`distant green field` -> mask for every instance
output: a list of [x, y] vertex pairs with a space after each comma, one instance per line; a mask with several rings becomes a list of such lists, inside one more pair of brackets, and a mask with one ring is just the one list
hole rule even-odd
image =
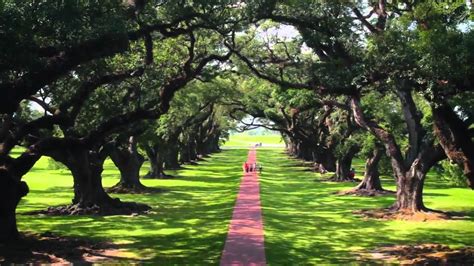
[[283, 147], [284, 143], [280, 135], [255, 135], [239, 134], [231, 135], [228, 141], [226, 141], [223, 147], [238, 147], [247, 148], [258, 143], [262, 143], [262, 147], [275, 146], [279, 146]]

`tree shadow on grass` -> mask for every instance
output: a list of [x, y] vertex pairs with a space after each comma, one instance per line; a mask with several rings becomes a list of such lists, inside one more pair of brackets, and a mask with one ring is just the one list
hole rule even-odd
[[[55, 216], [57, 217], [19, 215], [20, 230], [33, 227], [36, 232], [45, 232], [50, 231], [60, 235], [79, 237], [86, 237], [92, 240], [113, 242], [120, 248], [132, 252], [130, 258], [139, 258], [141, 262], [156, 264], [183, 264], [196, 263], [217, 264], [223, 248], [242, 173], [241, 164], [247, 157], [247, 150], [230, 150], [212, 156], [209, 160], [197, 166], [189, 166], [178, 171], [180, 179], [172, 180], [146, 180], [145, 185], [169, 189], [169, 193], [157, 195], [120, 195], [121, 200], [141, 202], [151, 205], [153, 209], [151, 214], [145, 215], [112, 216], [108, 217], [92, 216]], [[68, 187], [55, 187], [51, 186], [44, 189], [32, 191], [27, 203], [32, 204], [44, 197], [54, 198], [56, 194], [72, 196], [72, 189]], [[46, 202], [41, 202], [33, 207], [48, 206]], [[105, 169], [116, 175], [112, 167]], [[108, 183], [113, 183], [110, 177], [106, 177]], [[20, 212], [28, 208], [21, 206]]]
[[[267, 260], [270, 264], [274, 263], [287, 265], [328, 263], [333, 264], [346, 264], [356, 262], [365, 263], [357, 254], [361, 251], [387, 245], [411, 243], [424, 243], [428, 242], [455, 245], [474, 244], [471, 233], [473, 227], [474, 209], [465, 213], [468, 218], [461, 221], [423, 222], [385, 221], [369, 219], [362, 219], [352, 214], [353, 210], [388, 207], [394, 202], [394, 195], [383, 196], [376, 198], [364, 198], [354, 196], [340, 197], [332, 194], [332, 192], [351, 188], [353, 184], [318, 182], [311, 182], [317, 174], [300, 171], [302, 167], [282, 167], [280, 163], [285, 161], [284, 155], [269, 152], [260, 156], [262, 163], [269, 166], [266, 171], [261, 177], [261, 195], [263, 207]], [[424, 195], [430, 200], [449, 196], [443, 191], [431, 190]], [[428, 237], [429, 231], [434, 233]], [[457, 225], [454, 229], [450, 224]], [[423, 231], [418, 230], [423, 227]]]

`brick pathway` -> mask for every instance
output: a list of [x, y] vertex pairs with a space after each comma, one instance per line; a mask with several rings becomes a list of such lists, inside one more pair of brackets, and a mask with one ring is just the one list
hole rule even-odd
[[[222, 255], [220, 265], [266, 265], [265, 251], [264, 246], [264, 231], [261, 211], [259, 182], [257, 172], [244, 173], [241, 183], [240, 188], [229, 229], [224, 249]], [[256, 149], [250, 149], [247, 162], [251, 164], [256, 163]]]

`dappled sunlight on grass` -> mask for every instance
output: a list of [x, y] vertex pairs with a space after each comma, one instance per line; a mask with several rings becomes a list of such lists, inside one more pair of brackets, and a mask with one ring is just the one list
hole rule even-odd
[[[167, 171], [176, 178], [163, 180], [142, 180], [146, 186], [165, 189], [164, 194], [112, 195], [126, 201], [134, 201], [148, 204], [153, 207], [152, 214], [136, 216], [64, 216], [54, 217], [21, 215], [27, 211], [44, 209], [50, 206], [70, 203], [72, 198], [72, 178], [68, 170], [48, 170], [47, 161], [43, 158], [25, 178], [31, 189], [30, 194], [21, 201], [18, 211], [19, 228], [23, 231], [43, 232], [50, 231], [59, 235], [83, 237], [114, 242], [127, 251], [131, 257], [155, 264], [217, 264], [223, 248], [242, 172], [241, 165], [247, 156], [247, 149], [228, 149], [194, 165], [187, 165], [177, 171]], [[357, 183], [343, 183], [321, 182], [321, 175], [306, 171], [300, 162], [288, 158], [280, 149], [258, 148], [257, 159], [265, 168], [260, 178], [267, 260], [270, 264], [285, 265], [298, 265], [322, 263], [345, 264], [356, 260], [356, 252], [381, 246], [395, 244], [438, 243], [457, 247], [474, 244], [474, 209], [473, 204], [474, 192], [467, 189], [450, 187], [431, 175], [427, 180], [425, 192], [425, 202], [428, 207], [446, 211], [463, 211], [469, 215], [467, 219], [459, 220], [421, 222], [365, 220], [354, 215], [353, 210], [387, 207], [393, 203], [395, 196], [389, 195], [375, 198], [333, 195], [337, 191], [353, 187]], [[111, 161], [106, 161], [103, 182], [107, 188], [118, 182], [118, 172]], [[395, 190], [393, 178], [383, 177], [384, 188]], [[363, 161], [359, 160], [354, 163], [359, 179], [363, 171]], [[145, 174], [147, 169], [145, 164], [141, 172]]]
[[[134, 257], [153, 263], [178, 264], [189, 263], [217, 263], [224, 245], [226, 235], [241, 176], [241, 162], [246, 159], [247, 151], [235, 149], [216, 154], [197, 165], [187, 165], [179, 171], [168, 171], [177, 178], [162, 180], [142, 179], [146, 186], [166, 189], [167, 192], [156, 194], [130, 195], [112, 195], [126, 201], [134, 201], [149, 204], [153, 209], [150, 215], [97, 217], [85, 216], [65, 216], [53, 217], [20, 215], [27, 211], [43, 209], [52, 206], [70, 203], [72, 198], [72, 178], [68, 172], [63, 170], [35, 170], [47, 168], [47, 163], [43, 158], [25, 178], [31, 189], [30, 193], [21, 203], [18, 210], [19, 229], [23, 231], [45, 232], [49, 231], [62, 235], [91, 238], [101, 240], [112, 241], [132, 253]], [[103, 182], [105, 188], [114, 185], [118, 180], [118, 172], [111, 161], [106, 161]], [[146, 173], [146, 164], [142, 170], [142, 174]]]
[[[261, 196], [263, 208], [267, 261], [271, 264], [288, 264], [329, 263], [344, 264], [356, 261], [356, 251], [390, 244], [435, 243], [446, 244], [456, 248], [465, 245], [474, 245], [474, 208], [473, 204], [474, 192], [468, 189], [450, 188], [435, 179], [427, 180], [425, 202], [428, 207], [448, 211], [467, 211], [471, 219], [463, 220], [418, 222], [396, 221], [365, 220], [353, 215], [352, 210], [386, 207], [393, 203], [394, 195], [372, 198], [349, 196], [338, 196], [331, 193], [344, 189], [349, 189], [357, 183], [314, 182], [321, 176], [304, 170], [297, 161], [290, 159], [280, 150], [263, 149], [258, 152], [257, 158], [264, 166], [264, 171], [261, 177]], [[389, 189], [395, 189], [393, 180], [385, 178], [384, 186]], [[363, 163], [355, 162], [357, 173], [363, 173]]]

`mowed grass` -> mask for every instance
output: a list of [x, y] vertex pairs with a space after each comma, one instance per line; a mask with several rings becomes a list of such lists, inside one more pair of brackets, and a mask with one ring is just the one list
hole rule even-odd
[[[48, 170], [46, 159], [42, 159], [25, 178], [32, 192], [20, 202], [18, 219], [20, 231], [43, 232], [52, 232], [59, 235], [80, 237], [116, 243], [132, 263], [136, 260], [153, 264], [218, 264], [225, 240], [242, 173], [241, 166], [247, 155], [247, 149], [226, 149], [195, 166], [186, 165], [185, 169], [170, 173], [178, 176], [173, 180], [142, 180], [147, 186], [168, 189], [166, 193], [146, 195], [115, 195], [123, 200], [142, 202], [153, 206], [153, 213], [149, 215], [96, 217], [92, 216], [74, 216], [52, 217], [23, 215], [26, 211], [43, 209], [52, 206], [71, 203], [72, 195], [72, 178], [68, 170]], [[474, 191], [462, 188], [452, 188], [432, 178], [428, 179], [425, 191], [425, 202], [428, 207], [441, 210], [466, 212], [469, 218], [462, 220], [418, 222], [364, 220], [353, 215], [352, 210], [390, 206], [394, 196], [371, 198], [336, 196], [331, 193], [354, 185], [313, 181], [320, 176], [298, 165], [298, 161], [289, 158], [279, 149], [258, 148], [257, 159], [265, 167], [261, 179], [261, 195], [265, 233], [265, 240], [267, 261], [272, 265], [341, 264], [357, 262], [357, 252], [382, 246], [396, 244], [437, 243], [458, 247], [474, 244]], [[118, 173], [111, 161], [106, 162], [103, 181], [106, 188], [118, 182]], [[362, 173], [363, 163], [358, 160], [354, 164], [358, 173]], [[393, 182], [387, 178], [384, 183], [385, 188], [394, 189]], [[252, 137], [254, 142], [264, 142], [261, 137]]]
[[[235, 149], [216, 154], [194, 166], [185, 165], [185, 169], [169, 173], [177, 175], [176, 179], [162, 180], [143, 180], [144, 185], [166, 189], [169, 192], [147, 195], [114, 195], [126, 201], [134, 201], [152, 205], [153, 213], [149, 215], [100, 217], [94, 216], [70, 216], [54, 217], [22, 215], [27, 211], [44, 209], [51, 206], [71, 203], [72, 197], [72, 178], [68, 170], [48, 170], [47, 161], [44, 157], [25, 178], [31, 191], [21, 202], [18, 209], [18, 222], [20, 231], [41, 232], [52, 232], [58, 235], [89, 238], [101, 241], [111, 241], [127, 252], [129, 258], [157, 264], [217, 264], [223, 249], [241, 175], [241, 163], [247, 157], [247, 150]], [[118, 172], [111, 161], [106, 161], [103, 177], [104, 187], [110, 187], [118, 181]], [[147, 168], [143, 168], [143, 175]]]
[[283, 146], [284, 143], [280, 135], [259, 135], [257, 136], [255, 135], [239, 134], [235, 134], [230, 136], [228, 141], [225, 142], [224, 147], [230, 148], [231, 147], [240, 147], [247, 148], [254, 145], [261, 142], [263, 147], [268, 146]]
[[[425, 189], [425, 202], [428, 207], [441, 210], [464, 212], [469, 216], [463, 220], [417, 222], [409, 221], [393, 221], [365, 220], [353, 215], [352, 211], [361, 209], [387, 207], [393, 203], [394, 196], [372, 198], [349, 196], [338, 196], [331, 193], [350, 188], [356, 184], [321, 182], [314, 182], [321, 176], [307, 171], [304, 167], [298, 166], [299, 162], [288, 158], [281, 150], [258, 149], [257, 160], [264, 165], [264, 171], [260, 178], [265, 232], [265, 242], [267, 262], [274, 265], [339, 264], [345, 264], [357, 261], [357, 252], [383, 246], [397, 244], [436, 243], [448, 245], [455, 248], [474, 244], [474, 191], [464, 188], [452, 188], [429, 177]], [[384, 180], [384, 187], [395, 190], [392, 180]], [[355, 164], [358, 174], [363, 172], [363, 164], [359, 162]]]

